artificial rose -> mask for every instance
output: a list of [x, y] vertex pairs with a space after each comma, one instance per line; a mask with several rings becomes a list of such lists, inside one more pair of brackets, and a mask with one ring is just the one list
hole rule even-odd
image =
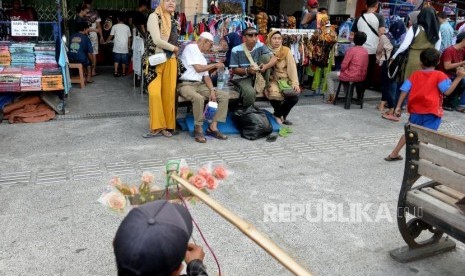
[[203, 176], [199, 175], [195, 175], [190, 178], [189, 177], [189, 182], [193, 185], [197, 187], [198, 189], [202, 189], [207, 185], [206, 180]]
[[114, 210], [122, 210], [125, 208], [126, 204], [126, 199], [121, 193], [113, 191], [106, 195], [108, 207]]
[[142, 176], [141, 181], [147, 183], [152, 183], [154, 179], [154, 175], [151, 173], [146, 171], [144, 172], [143, 172]]
[[217, 179], [222, 180], [228, 177], [228, 171], [222, 166], [216, 166], [213, 171], [213, 174]]
[[207, 188], [211, 190], [216, 189], [216, 188], [218, 184], [218, 183], [215, 177], [214, 177], [210, 175], [206, 178], [206, 182]]
[[122, 185], [121, 179], [118, 177], [114, 177], [110, 180], [110, 184], [112, 187], [116, 187]]
[[205, 168], [203, 167], [198, 170], [198, 175], [200, 175], [204, 177], [205, 178], [206, 178], [212, 174]]

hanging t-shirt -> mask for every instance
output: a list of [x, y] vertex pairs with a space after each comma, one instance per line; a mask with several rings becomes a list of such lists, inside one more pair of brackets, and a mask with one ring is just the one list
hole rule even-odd
[[199, 49], [197, 44], [193, 43], [186, 46], [183, 51], [181, 57], [181, 61], [184, 66], [186, 70], [181, 76], [179, 80], [202, 81], [203, 76], [208, 76], [208, 71], [202, 72], [203, 73], [198, 73], [193, 66], [194, 64], [203, 65], [207, 65], [207, 61], [206, 59]]
[[128, 48], [129, 39], [131, 36], [131, 32], [128, 26], [122, 23], [118, 23], [112, 27], [110, 34], [114, 36], [113, 43], [114, 41], [113, 52], [116, 53], [125, 54], [129, 53]]
[[[363, 32], [367, 35], [367, 39], [363, 47], [367, 49], [368, 54], [376, 54], [376, 50], [378, 45], [379, 39], [379, 35], [373, 31], [378, 32], [378, 28], [385, 27], [385, 20], [383, 16], [377, 13], [366, 13], [362, 15], [365, 19], [365, 20], [361, 17], [357, 18], [354, 22], [352, 28], [352, 32], [356, 33], [357, 32]], [[370, 25], [373, 29], [373, 30], [369, 27]]]

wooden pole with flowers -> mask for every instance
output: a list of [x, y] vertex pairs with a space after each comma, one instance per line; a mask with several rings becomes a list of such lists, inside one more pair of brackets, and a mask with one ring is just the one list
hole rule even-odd
[[290, 271], [296, 275], [308, 276], [313, 275], [305, 269], [287, 254], [286, 252], [260, 232], [251, 224], [236, 215], [221, 205], [216, 201], [181, 177], [173, 173], [169, 177], [191, 193], [193, 195], [202, 201], [212, 209], [236, 227], [258, 245]]

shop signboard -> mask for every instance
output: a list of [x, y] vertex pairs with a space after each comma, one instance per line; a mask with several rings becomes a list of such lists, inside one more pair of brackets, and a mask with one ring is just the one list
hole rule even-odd
[[38, 21], [11, 21], [11, 32], [12, 36], [23, 36], [34, 37], [38, 37], [39, 35]]

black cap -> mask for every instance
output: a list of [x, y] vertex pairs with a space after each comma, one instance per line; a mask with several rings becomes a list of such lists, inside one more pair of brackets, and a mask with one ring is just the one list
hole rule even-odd
[[187, 209], [183, 206], [163, 200], [157, 200], [159, 201], [149, 202], [131, 210], [118, 228], [114, 241], [114, 251], [119, 274], [130, 275], [148, 275], [153, 276], [164, 275], [168, 275], [176, 270], [180, 265], [186, 254], [188, 242], [191, 236], [193, 228], [192, 222], [192, 218]]

